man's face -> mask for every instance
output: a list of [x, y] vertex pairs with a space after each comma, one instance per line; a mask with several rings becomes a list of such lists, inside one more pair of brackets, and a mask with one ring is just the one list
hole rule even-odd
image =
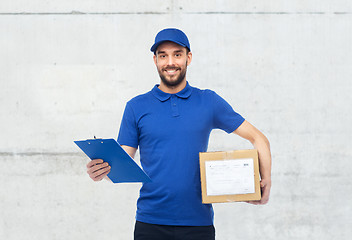
[[158, 71], [161, 80], [165, 85], [169, 87], [173, 87], [178, 85], [185, 80], [186, 73], [187, 67], [190, 63], [192, 58], [192, 52], [187, 53], [187, 49], [175, 43], [171, 42], [165, 42], [159, 45], [154, 56], [154, 61]]

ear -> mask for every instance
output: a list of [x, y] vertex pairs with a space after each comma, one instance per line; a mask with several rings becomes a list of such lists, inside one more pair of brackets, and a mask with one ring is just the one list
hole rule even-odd
[[187, 59], [187, 66], [189, 66], [192, 60], [192, 52], [188, 52]]
[[154, 53], [153, 58], [155, 65], [157, 65], [157, 58], [155, 54]]

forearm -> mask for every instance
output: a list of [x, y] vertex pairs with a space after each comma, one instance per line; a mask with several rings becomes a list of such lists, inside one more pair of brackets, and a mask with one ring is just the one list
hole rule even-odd
[[249, 203], [256, 204], [266, 204], [269, 200], [271, 184], [271, 158], [270, 145], [268, 139], [258, 130], [248, 122], [245, 121], [233, 132], [250, 141], [258, 152], [259, 163], [259, 167], [261, 179], [261, 184], [260, 182], [261, 187], [262, 197], [260, 201], [249, 201]]
[[234, 132], [236, 134], [250, 141], [254, 147], [258, 151], [261, 177], [262, 179], [266, 179], [271, 180], [271, 160], [270, 145], [268, 140], [263, 133], [262, 133], [247, 121], [244, 121], [241, 126], [237, 128]]
[[271, 158], [270, 145], [268, 140], [264, 135], [260, 133], [253, 141], [252, 143], [255, 149], [257, 149], [258, 153], [259, 163], [260, 169], [261, 179], [266, 179], [266, 180], [271, 182]]
[[132, 159], [134, 159], [137, 149], [137, 148], [132, 147], [125, 145], [121, 145], [121, 146], [125, 151], [125, 152], [129, 154]]

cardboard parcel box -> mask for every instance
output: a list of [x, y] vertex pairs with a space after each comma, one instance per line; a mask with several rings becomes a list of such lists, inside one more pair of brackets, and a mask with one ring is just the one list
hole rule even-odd
[[260, 182], [258, 156], [258, 153], [256, 149], [250, 150], [241, 150], [221, 152], [203, 152], [199, 153], [200, 159], [201, 186], [202, 192], [202, 199], [203, 203], [213, 203], [226, 202], [243, 201], [260, 200], [261, 198]]

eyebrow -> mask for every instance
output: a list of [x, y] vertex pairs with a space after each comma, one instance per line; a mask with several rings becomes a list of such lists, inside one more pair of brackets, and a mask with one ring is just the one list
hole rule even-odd
[[174, 51], [174, 53], [182, 53], [184, 51], [182, 50], [178, 50]]
[[[176, 50], [172, 53], [181, 53], [184, 51], [180, 49], [178, 50]], [[167, 52], [164, 51], [158, 51], [157, 54], [163, 54]]]

